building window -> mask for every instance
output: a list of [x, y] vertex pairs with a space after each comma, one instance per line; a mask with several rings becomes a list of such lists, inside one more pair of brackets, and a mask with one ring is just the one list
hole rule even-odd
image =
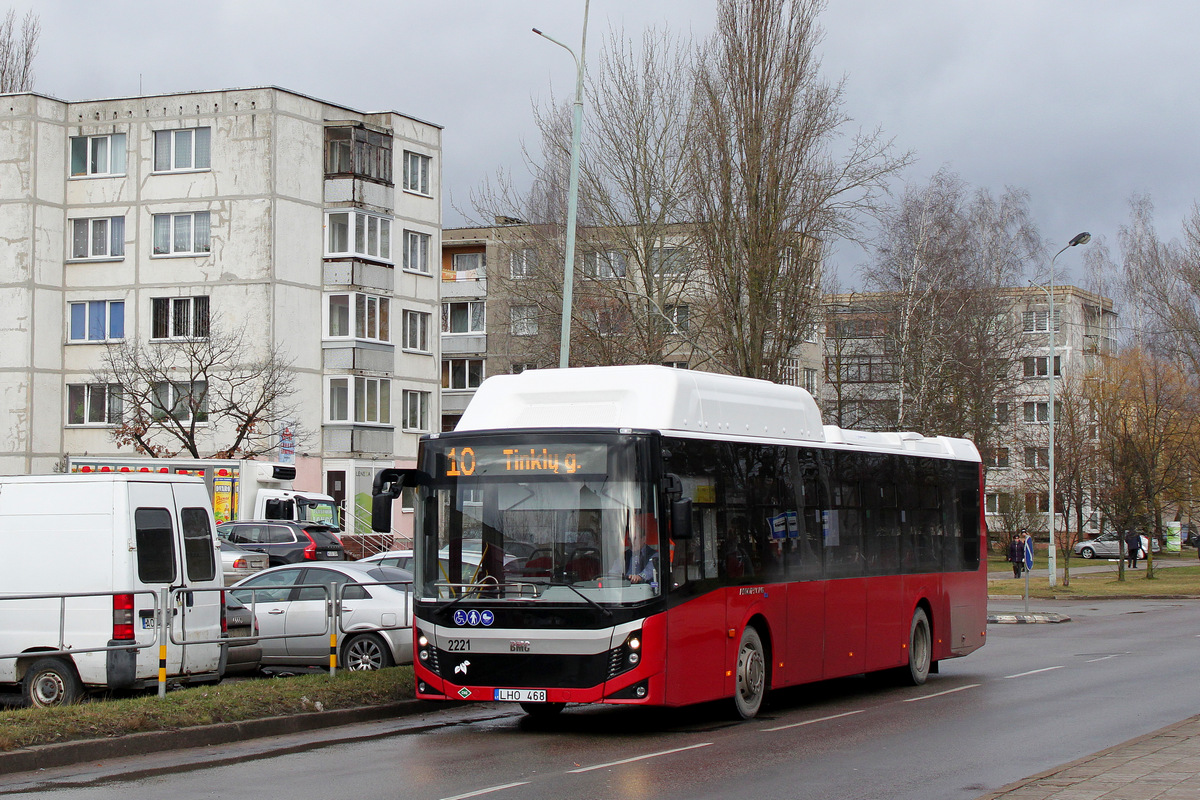
[[202, 380], [190, 383], [176, 382], [162, 382], [154, 384], [151, 413], [152, 419], [163, 420], [169, 416], [176, 420], [187, 422], [206, 422], [208, 418], [207, 399], [207, 383]]
[[406, 390], [403, 393], [403, 404], [404, 408], [402, 424], [403, 430], [418, 431], [427, 431], [429, 427], [430, 392]]
[[126, 171], [126, 133], [71, 137], [70, 142], [71, 177], [95, 177], [124, 175]]
[[682, 273], [686, 267], [687, 255], [686, 249], [677, 247], [660, 247], [651, 252], [651, 269], [654, 274], [665, 275]]
[[[1048, 332], [1049, 312], [1048, 308], [1040, 310], [1034, 309], [1024, 311], [1023, 319], [1023, 329], [1025, 333], [1042, 332]], [[1061, 324], [1061, 310], [1056, 309], [1054, 313], [1054, 328], [1056, 332], [1060, 330]]]
[[[1023, 362], [1024, 378], [1043, 378], [1047, 377], [1048, 357], [1024, 357]], [[1061, 356], [1055, 356], [1054, 361], [1054, 375], [1057, 377], [1061, 375]]]
[[624, 253], [617, 251], [592, 251], [584, 253], [583, 259], [585, 275], [599, 279], [606, 279], [625, 278], [627, 274], [627, 259]]
[[681, 369], [688, 369], [689, 367], [687, 361], [665, 361], [667, 362], [662, 362], [662, 366], [670, 368]]
[[355, 211], [338, 211], [326, 213], [327, 242], [326, 253], [327, 257], [358, 256], [382, 261], [391, 262], [390, 238], [392, 218]]
[[124, 339], [124, 301], [89, 301], [69, 303], [69, 330], [68, 341], [73, 342], [99, 342], [120, 340]]
[[[1025, 423], [1047, 423], [1049, 420], [1049, 406], [1048, 402], [1026, 402], [1023, 404], [1024, 418]], [[1061, 402], [1055, 401], [1055, 414], [1057, 418], [1061, 415]]]
[[339, 126], [325, 128], [326, 160], [325, 170], [327, 176], [349, 176], [365, 178], [391, 185], [393, 180], [392, 136], [360, 127]]
[[1028, 513], [1048, 513], [1049, 509], [1049, 496], [1046, 491], [1041, 493], [1026, 493], [1025, 498], [1025, 511]]
[[463, 302], [442, 303], [442, 332], [451, 334], [462, 333], [476, 334], [485, 332], [485, 301], [467, 301]]
[[464, 390], [478, 388], [483, 379], [483, 359], [472, 358], [470, 359], [444, 359], [442, 363], [442, 388], [452, 390]]
[[1027, 446], [1024, 450], [1025, 467], [1030, 468], [1044, 468], [1048, 466], [1049, 456], [1048, 447], [1041, 447]]
[[532, 336], [538, 333], [537, 307], [532, 305], [518, 305], [510, 307], [510, 331], [513, 336]]
[[211, 158], [211, 127], [201, 127], [192, 129], [155, 131], [154, 143], [154, 172], [188, 171], [209, 169]]
[[403, 349], [425, 353], [430, 352], [429, 341], [430, 319], [431, 315], [429, 313], [407, 310], [403, 312]]
[[486, 255], [483, 251], [473, 253], [456, 253], [451, 255], [451, 275], [443, 274], [443, 280], [452, 281], [479, 280], [483, 278], [486, 264]]
[[986, 513], [992, 514], [1005, 513], [1009, 513], [1013, 508], [1013, 495], [1006, 492], [990, 493], [986, 494], [985, 505]]
[[120, 424], [122, 416], [122, 401], [119, 384], [67, 384], [68, 406], [67, 425], [113, 425]]
[[153, 214], [153, 255], [196, 255], [209, 253], [211, 249], [210, 232], [210, 213], [206, 211], [180, 214]]
[[994, 419], [997, 424], [1006, 424], [1009, 420], [1009, 404], [1006, 402], [1000, 402], [995, 404], [994, 409]]
[[1005, 447], [994, 447], [985, 451], [984, 456], [984, 462], [988, 467], [997, 468], [1008, 468], [1010, 465], [1009, 449]]
[[403, 269], [426, 274], [430, 274], [429, 251], [431, 236], [427, 234], [409, 230], [405, 230], [403, 234], [404, 240]]
[[327, 338], [336, 339], [354, 338], [385, 343], [390, 343], [390, 302], [389, 298], [361, 293], [330, 294], [328, 305]]
[[151, 339], [195, 339], [206, 338], [209, 334], [209, 297], [204, 296], [176, 298], [152, 298]]
[[390, 425], [390, 379], [381, 378], [347, 377], [328, 378], [328, 421], [333, 422], [352, 422], [358, 424]]
[[814, 368], [803, 368], [803, 388], [811, 393], [815, 393], [817, 388], [817, 380], [818, 370]]
[[524, 373], [522, 372], [538, 369], [537, 365], [534, 363], [524, 362], [526, 363], [514, 363], [510, 365], [509, 373], [514, 375]]
[[538, 263], [537, 251], [533, 248], [524, 248], [510, 253], [510, 274], [513, 279], [523, 279], [532, 277], [535, 273]]
[[664, 316], [670, 321], [672, 333], [680, 333], [689, 331], [689, 305], [669, 305], [664, 308]]
[[404, 156], [404, 181], [403, 188], [407, 191], [414, 192], [425, 195], [430, 195], [429, 187], [430, 157], [415, 152], [405, 151]]
[[107, 259], [124, 257], [125, 221], [124, 216], [71, 220], [71, 259]]

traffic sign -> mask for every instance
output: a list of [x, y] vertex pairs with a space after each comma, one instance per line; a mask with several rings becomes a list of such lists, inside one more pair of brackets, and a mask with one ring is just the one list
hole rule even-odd
[[1033, 563], [1033, 553], [1032, 540], [1031, 537], [1025, 539], [1024, 546], [1024, 562], [1026, 570], [1032, 569]]

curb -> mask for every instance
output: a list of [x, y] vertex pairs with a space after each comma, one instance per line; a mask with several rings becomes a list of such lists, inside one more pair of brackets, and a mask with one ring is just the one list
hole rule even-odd
[[192, 727], [170, 730], [141, 732], [112, 738], [87, 740], [38, 745], [0, 753], [0, 775], [73, 765], [81, 762], [147, 754], [179, 749], [221, 745], [258, 738], [306, 732], [362, 722], [415, 715], [438, 708], [437, 704], [413, 699], [383, 705], [325, 711]]
[[988, 624], [1057, 624], [1071, 621], [1071, 617], [1057, 613], [1048, 613], [1037, 612], [1033, 613], [1021, 613], [988, 615], [987, 620]]

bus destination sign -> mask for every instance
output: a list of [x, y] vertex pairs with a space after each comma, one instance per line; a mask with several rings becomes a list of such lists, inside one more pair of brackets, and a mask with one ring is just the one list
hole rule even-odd
[[478, 445], [450, 448], [444, 454], [443, 473], [444, 477], [460, 477], [541, 476], [587, 474], [608, 474], [608, 446], [604, 444], [565, 444], [553, 443], [548, 445]]

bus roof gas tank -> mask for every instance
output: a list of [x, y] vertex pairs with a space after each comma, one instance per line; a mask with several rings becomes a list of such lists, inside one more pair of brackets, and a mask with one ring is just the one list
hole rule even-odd
[[529, 370], [517, 375], [494, 376], [483, 381], [455, 430], [460, 431], [508, 428], [635, 428], [808, 441], [825, 441], [820, 412], [810, 393], [798, 387], [779, 385], [763, 380], [650, 365]]

